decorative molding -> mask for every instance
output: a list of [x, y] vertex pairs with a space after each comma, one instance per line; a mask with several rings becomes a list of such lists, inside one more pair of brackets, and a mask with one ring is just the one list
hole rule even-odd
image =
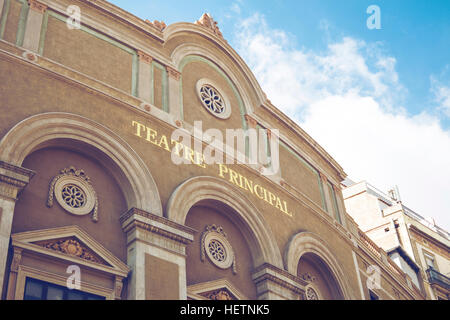
[[13, 165], [4, 161], [0, 161], [0, 196], [16, 200], [18, 196], [28, 184], [33, 176], [36, 175], [34, 171], [28, 169]]
[[196, 25], [200, 25], [210, 29], [215, 34], [221, 38], [223, 39], [223, 36], [218, 26], [218, 24], [212, 17], [209, 13], [204, 13], [200, 19], [195, 22]]
[[[221, 226], [217, 226], [213, 224], [205, 227], [205, 231], [202, 233], [200, 245], [201, 245], [201, 261], [204, 262], [205, 260], [205, 256], [208, 256], [209, 260], [216, 266], [222, 269], [227, 269], [231, 267], [233, 274], [237, 274], [236, 256], [232, 247], [227, 238], [227, 234], [226, 234]], [[215, 254], [219, 254], [223, 260], [218, 259]]]
[[302, 275], [301, 276], [302, 279], [308, 282], [314, 282], [316, 281], [316, 277], [313, 276], [309, 273], [307, 272]]
[[188, 296], [192, 297], [196, 300], [205, 300], [203, 299], [220, 300], [226, 298], [227, 293], [231, 300], [248, 300], [248, 298], [235, 287], [231, 282], [226, 279], [219, 279], [206, 282], [191, 285], [187, 288]]
[[153, 20], [155, 21], [151, 22], [151, 21], [147, 19], [145, 22], [150, 25], [162, 32], [167, 26], [164, 21]]
[[69, 238], [57, 239], [46, 240], [33, 243], [48, 249], [60, 252], [64, 254], [75, 256], [85, 260], [100, 264], [106, 265], [106, 262], [97, 255], [85, 245], [78, 240], [74, 237]]
[[94, 239], [86, 232], [78, 226], [68, 226], [64, 227], [23, 232], [10, 235], [12, 237], [12, 247], [68, 261], [73, 264], [77, 263], [93, 269], [102, 271], [126, 278], [130, 270], [128, 266]]
[[[47, 205], [50, 209], [53, 205], [54, 196], [63, 209], [75, 215], [84, 215], [92, 212], [92, 220], [97, 223], [98, 219], [98, 198], [89, 178], [82, 169], [77, 170], [74, 166], [69, 166], [71, 167], [60, 170], [60, 174], [54, 177], [51, 181], [48, 194]], [[67, 203], [67, 199], [63, 197], [63, 193], [68, 192], [64, 189], [69, 186], [73, 189], [77, 187], [77, 190], [71, 192], [77, 192], [77, 199], [75, 194], [67, 195], [69, 199], [82, 201], [82, 203], [74, 206]]]
[[181, 73], [177, 70], [176, 69], [169, 66], [166, 66], [167, 74], [168, 72], [169, 77], [174, 79], [178, 81], [179, 81], [181, 77]]
[[179, 224], [162, 217], [144, 211], [136, 208], [132, 208], [120, 217], [120, 222], [124, 231], [127, 232], [134, 228], [139, 228], [157, 234], [185, 245], [189, 244], [193, 242], [193, 236], [196, 231], [188, 227]]
[[151, 64], [153, 60], [152, 56], [140, 50], [136, 50], [136, 52], [140, 61], [147, 62], [145, 63]]
[[281, 269], [267, 263], [265, 263], [256, 269], [253, 273], [253, 280], [255, 284], [265, 281], [271, 281], [278, 285], [295, 293], [303, 297], [304, 291], [304, 287], [308, 285], [306, 281], [299, 277], [295, 276], [291, 274], [285, 270]]
[[210, 292], [200, 293], [200, 295], [210, 300], [215, 300], [228, 301], [237, 300], [237, 298], [233, 296], [227, 288], [220, 288], [222, 289], [215, 290]]
[[244, 116], [246, 121], [247, 121], [248, 126], [251, 128], [256, 129], [257, 125], [257, 121], [251, 116], [249, 114], [245, 114]]
[[36, 0], [28, 0], [28, 3], [30, 7], [30, 9], [34, 10], [42, 14], [46, 11], [48, 7], [47, 5], [40, 2]]

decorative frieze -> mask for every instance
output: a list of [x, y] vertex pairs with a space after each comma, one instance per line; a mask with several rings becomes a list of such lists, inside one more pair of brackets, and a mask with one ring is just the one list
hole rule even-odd
[[3, 161], [0, 161], [0, 196], [1, 196], [15, 200], [23, 189], [26, 187], [35, 173], [31, 170], [30, 170], [7, 163]]
[[152, 63], [153, 59], [150, 55], [140, 50], [136, 50], [139, 60], [147, 63], [150, 64]]
[[136, 227], [152, 233], [156, 234], [185, 245], [192, 243], [195, 230], [185, 226], [178, 224], [163, 217], [152, 214], [136, 208], [133, 208], [119, 218], [124, 232], [128, 232]]
[[36, 0], [28, 0], [28, 4], [29, 4], [31, 10], [34, 10], [42, 14], [46, 11], [48, 7], [44, 4]]
[[179, 81], [181, 77], [181, 73], [175, 69], [169, 66], [166, 66], [166, 69], [169, 77], [178, 81]]

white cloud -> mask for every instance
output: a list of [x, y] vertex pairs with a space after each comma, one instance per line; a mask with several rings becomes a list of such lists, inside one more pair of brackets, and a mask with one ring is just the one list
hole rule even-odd
[[[256, 14], [242, 22], [237, 38], [237, 49], [249, 65], [269, 98], [275, 105], [295, 120], [339, 162], [353, 180], [366, 180], [384, 191], [398, 184], [404, 204], [422, 215], [435, 217], [438, 224], [450, 230], [450, 198], [447, 193], [450, 188], [450, 132], [442, 129], [437, 118], [425, 113], [414, 116], [409, 115], [401, 105], [407, 91], [400, 82], [395, 67], [396, 59], [383, 54], [379, 43], [374, 44], [347, 37], [336, 43], [330, 43], [324, 52], [316, 52], [294, 46], [295, 39], [285, 31], [270, 29], [263, 16]], [[437, 92], [443, 106], [450, 102], [448, 88], [440, 88]]]
[[431, 89], [434, 94], [435, 100], [435, 101], [438, 105], [438, 109], [443, 112], [446, 116], [450, 118], [450, 86], [446, 86], [439, 81], [437, 80], [433, 77], [431, 77]]

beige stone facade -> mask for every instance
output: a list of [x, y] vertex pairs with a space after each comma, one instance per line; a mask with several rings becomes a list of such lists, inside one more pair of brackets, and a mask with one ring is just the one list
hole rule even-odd
[[420, 288], [427, 299], [436, 300], [450, 300], [450, 233], [424, 218], [404, 205], [393, 189], [392, 194], [388, 195], [364, 181], [363, 182], [348, 184], [343, 191], [344, 199], [347, 211], [355, 220], [368, 238], [383, 249], [397, 265], [402, 270], [409, 275], [415, 287]]
[[[147, 299], [286, 299], [425, 299], [424, 293], [413, 285], [409, 277], [377, 246], [370, 241], [346, 212], [340, 183], [347, 176], [339, 164], [302, 129], [270, 103], [248, 67], [223, 37], [217, 25], [208, 14], [195, 23], [177, 23], [167, 26], [162, 22], [144, 21], [103, 0], [0, 0], [0, 287], [2, 299], [46, 299], [67, 297], [140, 300]], [[280, 170], [271, 175], [263, 175], [264, 163], [242, 164], [206, 164], [190, 149], [171, 140], [172, 132], [182, 129], [193, 144], [208, 144], [195, 136], [194, 121], [201, 121], [204, 131], [215, 129], [224, 134], [229, 129], [264, 128], [269, 138], [275, 134], [279, 140]], [[226, 116], [216, 117], [209, 101], [202, 100], [199, 84], [209, 84], [228, 109]], [[77, 5], [82, 15], [80, 28], [68, 25], [68, 5]], [[189, 164], [175, 164], [172, 160], [173, 149], [177, 147]], [[66, 290], [67, 285], [77, 273], [80, 277], [77, 291]], [[247, 143], [241, 151], [245, 154], [253, 146]]]

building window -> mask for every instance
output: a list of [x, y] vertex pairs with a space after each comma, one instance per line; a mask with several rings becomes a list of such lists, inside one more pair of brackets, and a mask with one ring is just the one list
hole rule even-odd
[[334, 214], [336, 220], [341, 224], [342, 224], [339, 210], [337, 200], [335, 191], [331, 183], [327, 182], [328, 187], [331, 198]]
[[427, 269], [430, 268], [434, 269], [434, 270], [438, 271], [438, 270], [435, 259], [434, 255], [430, 254], [431, 253], [424, 252], [425, 264], [426, 262]]
[[105, 300], [105, 297], [100, 296], [92, 294], [77, 290], [72, 290], [66, 287], [61, 286], [31, 278], [27, 278], [25, 287], [24, 300]]
[[198, 96], [203, 106], [213, 115], [221, 119], [225, 119], [229, 118], [231, 114], [231, 110], [229, 101], [223, 93], [219, 86], [212, 81], [208, 79], [201, 79], [197, 82], [196, 87]]

